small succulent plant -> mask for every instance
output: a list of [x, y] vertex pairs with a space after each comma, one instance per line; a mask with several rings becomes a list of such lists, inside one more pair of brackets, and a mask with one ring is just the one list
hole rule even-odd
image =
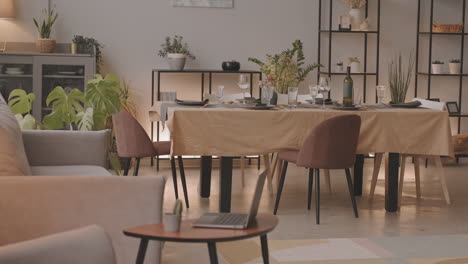
[[440, 64], [438, 65], [444, 64], [444, 62], [437, 60], [435, 60], [435, 62], [434, 60], [432, 64]]
[[461, 59], [452, 59], [451, 58], [450, 63], [461, 63], [462, 62]]

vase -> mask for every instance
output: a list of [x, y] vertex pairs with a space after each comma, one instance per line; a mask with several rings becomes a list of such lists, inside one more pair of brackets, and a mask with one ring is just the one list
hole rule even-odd
[[449, 63], [449, 66], [450, 74], [460, 74], [461, 72], [461, 63]]
[[279, 93], [278, 95], [277, 93], [277, 105], [288, 105], [288, 94], [283, 94]]
[[336, 65], [336, 72], [340, 73], [344, 71], [343, 65]]
[[71, 53], [72, 54], [77, 54], [78, 52], [78, 45], [75, 43], [71, 43], [70, 47]]
[[360, 26], [363, 22], [364, 18], [363, 17], [362, 9], [354, 8], [352, 9], [350, 9], [349, 13], [351, 25], [352, 30], [360, 30]]
[[274, 91], [271, 99], [270, 102], [271, 105], [275, 105], [275, 106], [277, 105], [278, 95], [276, 91]]
[[42, 53], [52, 53], [54, 50], [56, 46], [56, 40], [50, 39], [40, 39], [36, 40], [36, 48], [37, 52]]
[[167, 58], [170, 69], [176, 71], [181, 71], [184, 69], [186, 61], [186, 55], [184, 54], [171, 54], [171, 53], [167, 55]]
[[441, 74], [442, 72], [442, 68], [443, 64], [432, 64], [432, 73], [435, 74]]
[[361, 71], [360, 62], [351, 62], [350, 66], [351, 68], [351, 73], [360, 73]]
[[163, 221], [164, 225], [164, 230], [167, 232], [179, 232], [180, 230], [181, 219], [181, 215], [177, 215], [169, 213], [165, 213]]

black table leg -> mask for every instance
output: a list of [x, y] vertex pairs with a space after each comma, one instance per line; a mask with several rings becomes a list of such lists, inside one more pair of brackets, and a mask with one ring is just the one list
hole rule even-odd
[[141, 239], [140, 244], [136, 261], [136, 264], [143, 264], [144, 262], [145, 257], [147, 249], [148, 243], [148, 239]]
[[220, 157], [220, 180], [219, 178], [220, 185], [220, 190], [219, 211], [222, 212], [231, 212], [231, 202], [232, 180], [233, 158], [234, 157]]
[[200, 159], [200, 196], [203, 198], [210, 198], [211, 181], [212, 161], [212, 157], [210, 156], [202, 156]]
[[268, 246], [267, 235], [262, 235], [261, 237], [260, 235], [262, 251], [263, 260], [264, 264], [269, 264], [269, 253]]
[[362, 195], [363, 183], [363, 173], [364, 159], [364, 155], [356, 155], [356, 158], [354, 168], [354, 179], [353, 183], [354, 187], [354, 195], [356, 196], [360, 196]]
[[208, 246], [210, 259], [210, 263], [213, 264], [218, 264], [218, 260], [216, 246], [215, 242], [208, 242]]
[[398, 189], [399, 167], [399, 163], [400, 155], [397, 153], [389, 153], [389, 159], [388, 172], [386, 182], [385, 208], [387, 212], [396, 212], [398, 209]]

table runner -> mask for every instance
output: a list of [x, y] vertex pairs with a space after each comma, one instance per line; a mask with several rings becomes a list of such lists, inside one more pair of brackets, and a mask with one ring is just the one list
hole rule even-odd
[[[360, 115], [362, 122], [358, 148], [358, 154], [387, 152], [426, 155], [453, 156], [453, 148], [451, 144], [451, 132], [448, 112], [425, 109], [401, 109], [397, 108], [369, 109], [365, 111], [341, 111], [329, 109], [310, 109], [306, 108], [271, 110], [255, 110], [224, 108], [205, 108], [193, 107], [189, 108], [175, 107], [168, 107], [168, 124], [173, 142], [173, 155], [225, 156], [250, 155], [255, 155], [274, 152], [288, 148], [297, 149], [301, 147], [305, 138], [313, 128], [323, 121], [338, 115], [356, 114]], [[150, 117], [152, 121], [158, 121], [159, 101], [150, 111]]]

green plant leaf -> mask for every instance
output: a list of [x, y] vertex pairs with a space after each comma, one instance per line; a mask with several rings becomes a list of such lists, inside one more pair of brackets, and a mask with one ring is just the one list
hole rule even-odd
[[109, 152], [108, 154], [108, 158], [110, 162], [111, 167], [118, 176], [122, 176], [122, 170], [120, 160], [117, 154], [118, 153], [113, 152]]
[[44, 116], [43, 120], [43, 124], [46, 129], [53, 130], [63, 129], [65, 128], [65, 124], [62, 117], [62, 114], [57, 112], [52, 112], [51, 114]]
[[[120, 109], [119, 86], [119, 82], [115, 83], [114, 81], [108, 81], [104, 79], [96, 82], [96, 80], [92, 80], [88, 83], [86, 92], [85, 97], [87, 102], [94, 110], [102, 113], [108, 116], [117, 113]], [[114, 79], [111, 75], [110, 79]]]
[[47, 106], [52, 106], [53, 112], [46, 117], [50, 116], [50, 118], [45, 118], [44, 123], [48, 129], [60, 129], [64, 128], [58, 124], [59, 120], [66, 125], [68, 129], [72, 129], [72, 124], [77, 121], [77, 113], [84, 112], [84, 107], [83, 107], [85, 99], [83, 94], [80, 90], [76, 89], [72, 89], [68, 95], [61, 86], [56, 86], [48, 96], [46, 100]]
[[32, 106], [32, 104], [36, 97], [33, 93], [27, 94], [25, 90], [19, 89], [14, 89], [10, 94], [8, 100], [8, 104], [10, 108], [14, 114], [25, 114], [31, 112]]
[[94, 123], [94, 117], [93, 112], [94, 114], [93, 108], [88, 108], [84, 111], [86, 112], [79, 112], [77, 115], [78, 120], [79, 118], [78, 125], [78, 130], [83, 131], [90, 131], [93, 129]]
[[16, 114], [15, 117], [17, 120], [22, 130], [32, 130], [36, 129], [37, 125], [37, 121], [36, 120], [31, 114], [27, 114], [27, 115], [23, 117], [21, 114]]

